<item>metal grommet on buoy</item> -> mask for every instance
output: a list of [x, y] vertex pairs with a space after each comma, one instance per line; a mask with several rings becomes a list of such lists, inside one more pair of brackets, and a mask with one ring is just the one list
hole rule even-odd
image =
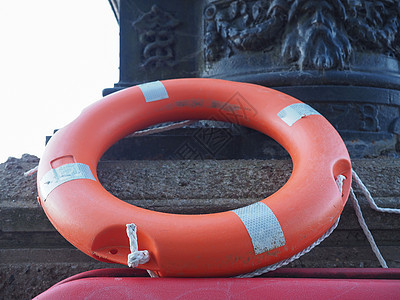
[[[149, 259], [143, 260], [137, 267], [153, 271], [159, 276], [190, 277], [231, 276], [250, 272], [286, 259], [308, 247], [332, 227], [338, 219], [348, 197], [351, 184], [351, 162], [346, 148], [340, 136], [327, 120], [311, 107], [281, 92], [256, 85], [212, 79], [176, 79], [138, 85], [107, 96], [84, 110], [78, 118], [55, 134], [48, 144], [40, 162], [38, 172], [38, 186], [40, 202], [48, 217], [58, 231], [69, 241], [86, 254], [101, 261], [126, 264], [130, 249], [126, 225], [134, 223], [137, 230], [137, 250], [147, 250]], [[287, 183], [274, 194], [254, 204], [230, 211], [203, 215], [179, 215], [151, 211], [131, 205], [113, 196], [103, 188], [98, 179], [96, 169], [99, 160], [105, 151], [120, 139], [136, 131], [158, 123], [183, 120], [197, 120], [208, 119], [235, 123], [257, 130], [273, 138], [290, 153], [293, 163], [293, 172]], [[340, 190], [336, 181], [340, 178]]]

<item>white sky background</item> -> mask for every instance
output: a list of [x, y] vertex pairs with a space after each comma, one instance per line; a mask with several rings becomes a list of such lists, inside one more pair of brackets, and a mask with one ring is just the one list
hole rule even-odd
[[111, 8], [107, 0], [20, 0], [16, 1], [3, 1], [0, 10], [0, 125], [0, 163], [6, 161], [9, 156], [20, 157], [24, 152], [40, 157], [44, 149], [45, 135], [51, 135], [54, 129], [61, 128], [76, 118], [84, 108], [102, 97], [102, 89], [113, 86], [119, 79], [119, 28]]

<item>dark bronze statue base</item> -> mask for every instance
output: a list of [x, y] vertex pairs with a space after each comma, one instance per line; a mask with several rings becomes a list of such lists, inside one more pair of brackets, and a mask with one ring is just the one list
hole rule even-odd
[[[400, 5], [398, 0], [382, 0], [378, 1], [360, 0], [263, 0], [254, 1], [234, 0], [153, 1], [129, 0], [110, 0], [120, 25], [121, 45], [120, 60], [120, 81], [112, 88], [104, 90], [104, 94], [148, 81], [187, 77], [207, 77], [254, 83], [280, 90], [312, 105], [335, 126], [345, 141], [352, 157], [374, 157], [382, 155], [398, 156], [400, 152], [400, 74], [399, 70], [400, 46]], [[251, 144], [264, 143], [258, 135], [241, 130], [242, 139]], [[250, 151], [246, 157], [262, 158]], [[178, 138], [179, 133], [175, 132], [169, 136]]]

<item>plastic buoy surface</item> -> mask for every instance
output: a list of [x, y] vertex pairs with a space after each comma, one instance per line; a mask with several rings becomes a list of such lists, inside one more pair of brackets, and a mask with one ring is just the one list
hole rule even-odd
[[[58, 231], [69, 241], [86, 254], [101, 261], [125, 264], [130, 251], [128, 238], [126, 234], [126, 224], [136, 223], [139, 250], [149, 250], [150, 261], [138, 267], [154, 271], [158, 276], [190, 277], [213, 276], [230, 276], [250, 272], [286, 259], [301, 251], [313, 243], [335, 224], [348, 198], [351, 182], [351, 164], [347, 150], [339, 135], [326, 119], [309, 106], [292, 97], [271, 89], [255, 85], [211, 79], [177, 79], [139, 85], [110, 95], [88, 107], [77, 119], [57, 132], [48, 143], [39, 165], [38, 174], [38, 186], [40, 202], [48, 217]], [[209, 119], [230, 122], [255, 129], [273, 138], [289, 152], [293, 161], [293, 172], [287, 183], [274, 194], [256, 203], [236, 210], [206, 215], [177, 215], [146, 210], [123, 202], [106, 191], [99, 182], [96, 171], [97, 163], [104, 152], [118, 140], [131, 133], [157, 123], [187, 119], [194, 120]], [[343, 177], [343, 185], [339, 188], [335, 180]]]

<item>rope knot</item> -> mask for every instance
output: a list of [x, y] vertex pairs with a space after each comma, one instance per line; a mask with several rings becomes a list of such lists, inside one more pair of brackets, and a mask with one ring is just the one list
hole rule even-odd
[[343, 175], [338, 175], [338, 177], [336, 179], [336, 183], [340, 192], [340, 193], [343, 197], [343, 186], [344, 182], [347, 178]]
[[146, 250], [140, 251], [138, 250], [137, 233], [137, 226], [133, 223], [125, 225], [127, 226], [127, 234], [129, 239], [130, 245], [130, 249], [131, 253], [128, 256], [128, 266], [134, 268], [136, 268], [139, 264], [143, 264], [147, 263], [150, 259], [149, 252]]

